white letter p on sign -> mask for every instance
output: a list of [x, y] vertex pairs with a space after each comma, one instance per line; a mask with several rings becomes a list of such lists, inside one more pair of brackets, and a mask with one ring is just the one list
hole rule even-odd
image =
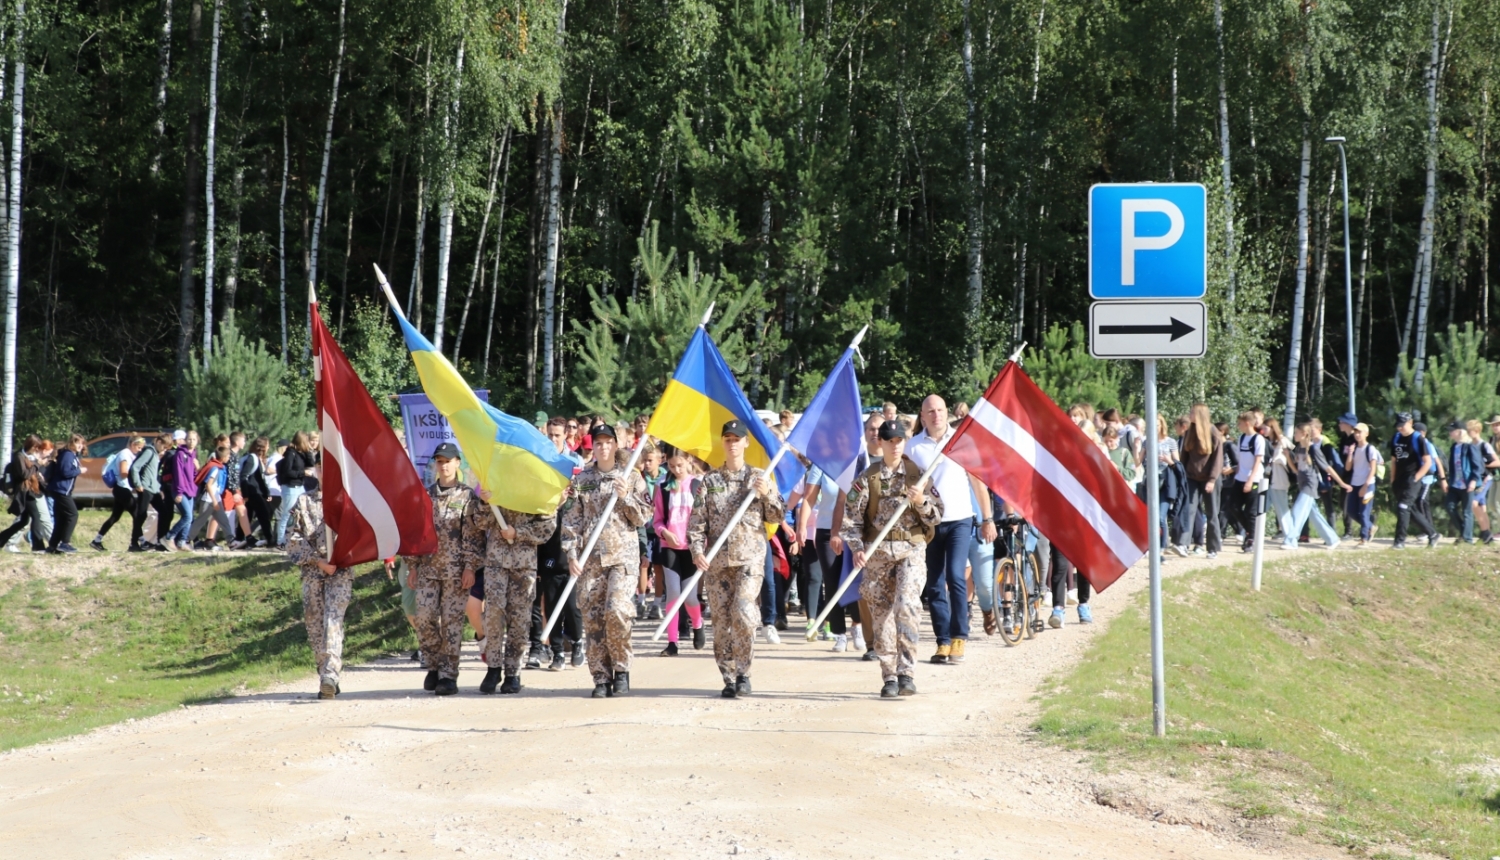
[[[1185, 220], [1181, 209], [1170, 201], [1163, 199], [1128, 199], [1121, 200], [1121, 285], [1132, 287], [1135, 283], [1135, 252], [1140, 251], [1163, 250], [1175, 245], [1185, 232]], [[1169, 228], [1166, 234], [1158, 236], [1140, 236], [1136, 234], [1136, 215], [1141, 212], [1154, 212], [1166, 215], [1169, 220]]]

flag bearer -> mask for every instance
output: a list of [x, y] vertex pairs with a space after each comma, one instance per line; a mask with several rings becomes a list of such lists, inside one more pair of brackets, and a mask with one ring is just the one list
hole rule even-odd
[[[591, 697], [598, 698], [628, 693], [632, 652], [630, 637], [634, 615], [633, 599], [639, 567], [639, 543], [636, 529], [650, 520], [652, 509], [643, 477], [638, 470], [628, 470], [618, 461], [616, 431], [606, 422], [592, 427], [593, 461], [574, 477], [569, 492], [572, 504], [564, 511], [562, 545], [571, 576], [578, 577], [579, 604], [583, 619], [588, 664], [595, 684]], [[600, 521], [611, 494], [618, 499], [585, 565], [579, 561], [595, 525]]]
[[[287, 553], [289, 560], [301, 569], [304, 620], [320, 681], [319, 699], [332, 699], [340, 692], [339, 679], [342, 663], [345, 612], [352, 597], [353, 569], [347, 567], [337, 568], [328, 561], [329, 550], [320, 488], [301, 496], [292, 509], [287, 537]], [[315, 466], [314, 471], [321, 487], [321, 466]]]
[[[748, 427], [737, 419], [723, 424], [721, 435], [726, 458], [723, 467], [709, 471], [697, 484], [689, 530], [689, 542], [694, 565], [705, 572], [705, 590], [714, 624], [714, 654], [725, 685], [721, 695], [725, 698], [750, 695], [754, 634], [759, 624], [758, 600], [764, 576], [765, 558], [768, 548], [765, 525], [778, 525], [784, 517], [784, 504], [778, 489], [765, 471], [745, 465], [744, 457], [748, 444]], [[756, 496], [742, 519], [734, 526], [718, 555], [710, 562], [705, 559], [709, 549], [723, 534], [748, 493]]]
[[[532, 608], [536, 591], [538, 547], [550, 540], [557, 527], [555, 514], [528, 514], [484, 504], [472, 522], [477, 532], [470, 545], [478, 549], [479, 554], [468, 563], [471, 568], [483, 568], [485, 572], [483, 621], [485, 646], [483, 656], [488, 669], [480, 688], [480, 693], [494, 693], [498, 683], [501, 694], [518, 694], [521, 688], [520, 675], [522, 659], [527, 650]], [[474, 491], [482, 502], [489, 503], [490, 493], [481, 488]], [[496, 515], [497, 511], [504, 521], [504, 527]]]
[[[919, 631], [921, 591], [925, 582], [925, 548], [942, 517], [942, 502], [934, 491], [924, 492], [919, 485], [921, 471], [905, 454], [907, 431], [899, 420], [884, 421], [878, 430], [883, 460], [870, 466], [851, 486], [846, 500], [843, 539], [853, 553], [855, 566], [864, 568], [860, 595], [870, 606], [869, 630], [884, 682], [880, 695], [886, 698], [916, 695], [913, 675]], [[866, 547], [892, 518], [903, 500], [910, 503], [872, 556], [867, 556]]]
[[408, 585], [415, 591], [417, 612], [415, 625], [421, 653], [428, 670], [423, 688], [440, 696], [456, 695], [460, 649], [466, 603], [475, 578], [472, 560], [482, 554], [483, 548], [474, 541], [483, 532], [478, 519], [484, 507], [469, 487], [459, 479], [460, 451], [452, 442], [444, 442], [435, 450], [432, 461], [438, 479], [427, 488], [432, 501], [434, 525], [438, 540], [438, 551], [434, 555], [405, 557], [409, 568]]

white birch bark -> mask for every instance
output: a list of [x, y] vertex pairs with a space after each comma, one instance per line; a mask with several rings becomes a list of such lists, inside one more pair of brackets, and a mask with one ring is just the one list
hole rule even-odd
[[233, 183], [233, 218], [231, 230], [229, 256], [224, 278], [224, 318], [233, 320], [238, 284], [238, 274], [241, 258], [242, 232], [243, 184], [245, 167], [241, 165], [235, 169]]
[[442, 194], [439, 205], [439, 244], [433, 343], [438, 353], [442, 352], [449, 268], [452, 242], [456, 186], [458, 129], [460, 118], [460, 100], [465, 48], [464, 40], [460, 39], [455, 63], [451, 101], [443, 121], [444, 139]]
[[[971, 323], [979, 319], [983, 297], [983, 191], [978, 175], [980, 171], [976, 127], [978, 121], [977, 90], [975, 81], [971, 19], [971, 0], [963, 0], [963, 27], [962, 61], [964, 71], [967, 108], [966, 124], [967, 212], [967, 285], [968, 313]], [[978, 357], [979, 339], [970, 336], [969, 352], [971, 360]]]
[[278, 281], [281, 346], [281, 355], [283, 364], [287, 364], [289, 359], [288, 326], [286, 300], [286, 202], [289, 173], [289, 134], [287, 118], [283, 116], [283, 164], [278, 209]]
[[21, 171], [23, 144], [26, 61], [25, 48], [25, 0], [17, 0], [13, 69], [10, 162], [5, 289], [6, 319], [4, 337], [4, 400], [0, 412], [0, 451], [10, 452], [13, 444], [17, 381], [17, 318], [18, 314], [22, 192]]
[[158, 33], [158, 73], [154, 97], [156, 113], [154, 128], [155, 136], [153, 158], [150, 167], [150, 174], [153, 180], [158, 176], [162, 159], [165, 130], [165, 113], [170, 72], [173, 0], [162, 0], [162, 21]]
[[495, 315], [502, 258], [509, 162], [513, 145], [511, 141], [511, 129], [506, 130], [506, 141], [502, 163], [502, 175], [499, 196], [500, 206], [497, 221], [491, 290], [482, 366], [481, 379], [487, 379], [493, 332], [495, 327]]
[[345, 47], [346, 0], [341, 0], [339, 14], [339, 37], [326, 124], [319, 179], [312, 226], [309, 260], [308, 283], [316, 289], [322, 227], [326, 206], [327, 182], [331, 156], [332, 138], [336, 113]]
[[[492, 141], [492, 148], [490, 153], [486, 202], [482, 215], [481, 225], [477, 234], [476, 247], [469, 281], [453, 347], [453, 358], [456, 363], [464, 334], [475, 288], [483, 261], [482, 257], [489, 219], [495, 199], [500, 161]], [[500, 143], [502, 150], [509, 138], [508, 128]]]
[[203, 330], [202, 351], [203, 366], [206, 371], [210, 365], [214, 316], [214, 287], [216, 256], [216, 227], [215, 196], [217, 96], [222, 0], [215, 0], [211, 39], [211, 51], [206, 135], [205, 178], [205, 198], [206, 208], [205, 231]]
[[[1234, 219], [1229, 114], [1227, 93], [1226, 58], [1223, 17], [1223, 0], [1215, 0], [1214, 13], [1218, 52], [1219, 126], [1224, 207], [1226, 267], [1227, 271], [1227, 299], [1231, 312], [1235, 305], [1236, 288]], [[1232, 312], [1228, 319], [1234, 319]]]
[[1440, 41], [1441, 13], [1442, 0], [1433, 0], [1432, 41], [1427, 77], [1428, 130], [1426, 176], [1421, 239], [1423, 262], [1417, 300], [1414, 352], [1414, 365], [1413, 388], [1420, 393], [1422, 387], [1426, 354], [1427, 320], [1430, 303], [1434, 252], [1434, 244], [1439, 121], [1439, 109], [1437, 92], [1442, 60], [1442, 45]]
[[1309, 227], [1308, 196], [1311, 162], [1310, 123], [1304, 119], [1297, 203], [1297, 221], [1298, 255], [1296, 274], [1296, 286], [1291, 317], [1292, 329], [1289, 342], [1290, 354], [1286, 382], [1286, 403], [1283, 426], [1295, 426], [1300, 367], [1302, 355], [1302, 333], [1309, 260]]
[[556, 289], [560, 239], [560, 206], [561, 178], [560, 173], [562, 138], [562, 107], [560, 101], [553, 109], [551, 119], [552, 130], [550, 146], [547, 200], [545, 218], [545, 260], [542, 274], [543, 314], [542, 401], [547, 406], [552, 405], [556, 368], [556, 324], [557, 302]]

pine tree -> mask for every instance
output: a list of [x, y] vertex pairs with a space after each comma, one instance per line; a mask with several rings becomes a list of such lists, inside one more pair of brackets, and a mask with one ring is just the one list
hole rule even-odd
[[248, 339], [241, 335], [233, 318], [225, 318], [213, 343], [212, 359], [206, 369], [202, 360], [190, 362], [184, 375], [181, 420], [206, 436], [240, 430], [251, 436], [264, 435], [276, 440], [313, 425], [307, 399], [290, 392], [299, 386], [288, 385], [290, 372], [277, 356], [268, 351], [262, 341]]

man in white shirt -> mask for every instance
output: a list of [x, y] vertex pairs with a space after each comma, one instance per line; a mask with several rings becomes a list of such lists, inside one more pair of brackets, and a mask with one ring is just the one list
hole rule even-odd
[[[943, 502], [942, 519], [933, 540], [926, 547], [926, 591], [937, 650], [931, 661], [938, 664], [962, 662], [969, 631], [969, 616], [965, 572], [975, 517], [981, 521], [979, 540], [992, 543], [996, 537], [990, 494], [984, 485], [954, 462], [945, 459], [932, 474], [931, 489]], [[923, 400], [920, 416], [922, 430], [907, 447], [906, 455], [925, 471], [947, 443], [952, 432], [948, 425], [948, 412], [945, 401], [936, 394]], [[973, 509], [977, 500], [980, 510]]]

